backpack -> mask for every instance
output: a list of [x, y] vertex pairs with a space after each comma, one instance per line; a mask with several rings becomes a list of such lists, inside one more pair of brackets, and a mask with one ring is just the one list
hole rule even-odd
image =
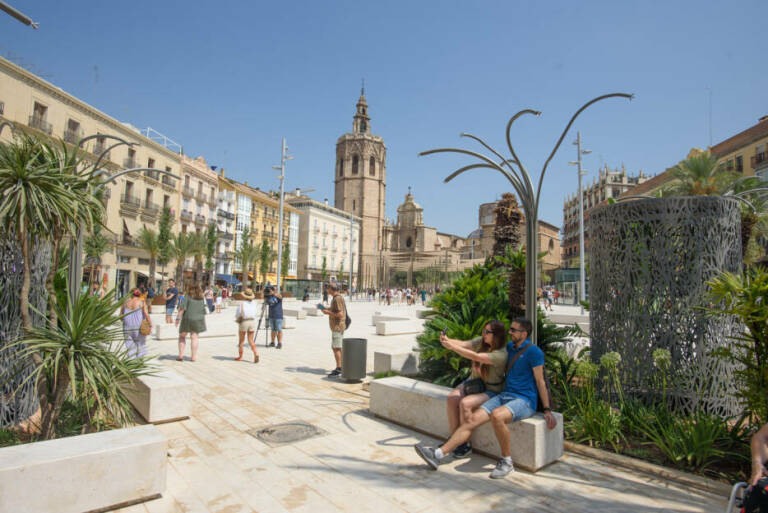
[[347, 312], [345, 316], [345, 330], [348, 329], [352, 322], [350, 317]]
[[768, 512], [768, 478], [763, 478], [758, 481], [757, 485], [750, 488], [745, 494], [739, 505], [741, 507], [740, 511], [746, 513], [761, 513]]

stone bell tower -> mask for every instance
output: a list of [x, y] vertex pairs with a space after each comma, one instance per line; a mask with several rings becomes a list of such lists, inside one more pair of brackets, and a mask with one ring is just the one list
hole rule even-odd
[[363, 88], [356, 106], [356, 112], [353, 119], [353, 131], [339, 136], [336, 147], [335, 186], [335, 207], [362, 218], [361, 233], [359, 240], [359, 266], [355, 273], [358, 288], [378, 285], [379, 253], [382, 247], [382, 230], [385, 219], [386, 170], [386, 148], [382, 138], [371, 133], [370, 118], [368, 114], [368, 107]]

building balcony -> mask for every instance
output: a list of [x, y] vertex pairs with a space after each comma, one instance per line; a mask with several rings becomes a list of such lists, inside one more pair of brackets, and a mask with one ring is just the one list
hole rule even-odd
[[[101, 156], [107, 148], [108, 146], [104, 143], [98, 143], [98, 142], [94, 145], [92, 153], [97, 156]], [[105, 160], [110, 158], [110, 154], [109, 152], [104, 155]]]
[[318, 243], [313, 243], [312, 247], [316, 249], [320, 249], [318, 248], [320, 247]]
[[217, 214], [218, 212], [218, 216], [223, 217], [227, 219], [234, 220], [235, 218], [235, 214], [230, 212], [228, 212], [222, 209], [218, 209]]
[[232, 260], [232, 258], [228, 252], [220, 252], [216, 254], [216, 258], [219, 260], [228, 260], [226, 261]]
[[137, 209], [141, 206], [141, 200], [137, 197], [133, 196], [129, 194], [121, 194], [121, 206]]
[[194, 190], [190, 187], [186, 185], [182, 187], [182, 194], [185, 196], [189, 197], [193, 197], [196, 195], [195, 194]]
[[128, 157], [130, 158], [125, 158], [123, 161], [123, 167], [126, 169], [131, 169], [139, 167], [139, 166], [135, 158], [132, 158]]
[[162, 175], [162, 184], [163, 184], [175, 189], [176, 185], [176, 180], [166, 175]]
[[313, 229], [314, 232], [318, 233], [320, 232], [320, 228], [316, 226]]
[[218, 238], [230, 241], [234, 238], [233, 234], [230, 233], [222, 230], [217, 230], [217, 232]]
[[198, 224], [206, 224], [206, 218], [204, 215], [200, 214], [196, 214], [195, 217], [195, 223]]
[[182, 210], [180, 216], [182, 220], [186, 220], [191, 221], [193, 218], [193, 214], [191, 211], [187, 210]]
[[143, 175], [145, 179], [156, 183], [159, 183], [160, 179], [160, 175], [159, 172], [155, 171], [147, 171], [143, 173]]
[[145, 201], [142, 205], [142, 208], [145, 213], [152, 216], [157, 216], [160, 210], [158, 205], [154, 203], [149, 201]]
[[751, 167], [753, 168], [757, 167], [764, 162], [768, 161], [768, 152], [760, 152], [751, 157], [750, 158]]
[[263, 237], [271, 240], [276, 240], [277, 238], [277, 234], [269, 232], [265, 232], [263, 235]]
[[125, 236], [120, 239], [119, 240], [119, 245], [133, 247], [139, 247], [139, 245], [137, 241], [133, 238], [128, 236]]
[[212, 195], [210, 195], [207, 199], [207, 201], [208, 205], [214, 208], [217, 206], [215, 197]]
[[52, 133], [52, 125], [46, 121], [41, 117], [30, 115], [29, 118], [28, 126], [39, 130], [49, 135], [53, 134]]
[[206, 203], [207, 203], [207, 195], [201, 191], [199, 190], [196, 195], [197, 198], [199, 202]]
[[63, 133], [63, 139], [67, 142], [73, 144], [77, 144], [79, 140], [83, 138], [83, 133], [82, 129], [78, 129], [74, 130], [66, 129]]

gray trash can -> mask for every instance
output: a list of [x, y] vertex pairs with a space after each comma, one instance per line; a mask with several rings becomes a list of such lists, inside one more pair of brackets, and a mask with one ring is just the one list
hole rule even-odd
[[342, 345], [342, 379], [351, 381], [356, 380], [362, 380], [366, 375], [367, 351], [367, 339], [361, 338], [344, 338]]

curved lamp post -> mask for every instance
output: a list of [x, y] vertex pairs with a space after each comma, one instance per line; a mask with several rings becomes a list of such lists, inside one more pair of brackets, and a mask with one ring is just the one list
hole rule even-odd
[[506, 140], [511, 156], [508, 160], [477, 136], [463, 132], [461, 136], [470, 138], [476, 141], [501, 161], [497, 162], [491, 158], [479, 153], [463, 149], [447, 148], [434, 149], [419, 153], [419, 156], [441, 153], [457, 153], [472, 156], [481, 162], [462, 167], [443, 180], [447, 183], [460, 174], [473, 169], [486, 168], [500, 172], [513, 186], [522, 204], [526, 219], [526, 315], [533, 327], [530, 337], [533, 342], [537, 342], [537, 320], [536, 285], [538, 271], [536, 261], [538, 250], [537, 228], [538, 222], [538, 211], [541, 189], [545, 173], [548, 166], [575, 120], [586, 108], [599, 101], [614, 97], [622, 97], [631, 100], [634, 95], [623, 93], [613, 93], [597, 97], [584, 104], [571, 118], [543, 166], [536, 188], [530, 175], [513, 148], [510, 137], [511, 125], [520, 117], [526, 114], [538, 116], [542, 113], [532, 109], [521, 110], [509, 119], [506, 129]]

